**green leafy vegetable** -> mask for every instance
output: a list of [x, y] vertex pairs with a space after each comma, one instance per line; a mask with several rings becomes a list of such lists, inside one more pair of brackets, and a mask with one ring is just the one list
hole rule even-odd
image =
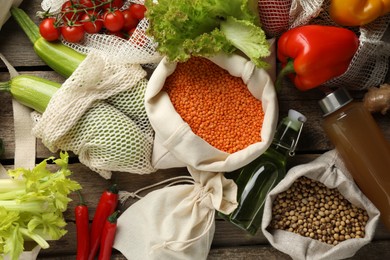
[[232, 53], [238, 49], [247, 55], [257, 67], [264, 67], [268, 64], [261, 59], [270, 55], [269, 44], [266, 39], [265, 33], [260, 26], [257, 7], [257, 0], [210, 0], [206, 1], [202, 0], [159, 0], [157, 3], [152, 0], [146, 0], [145, 5], [147, 9], [146, 16], [149, 21], [149, 26], [147, 32], [158, 44], [158, 51], [169, 59], [176, 62], [185, 61], [192, 55], [197, 56], [211, 56], [221, 52]]
[[[55, 159], [51, 157], [43, 161], [30, 171], [30, 169], [18, 168], [13, 170], [9, 170], [8, 174], [12, 179], [0, 179], [0, 259], [2, 254], [9, 254], [11, 259], [18, 259], [24, 248], [24, 240], [33, 240], [44, 249], [50, 247], [46, 239], [56, 240], [60, 238], [67, 232], [64, 228], [66, 224], [62, 213], [67, 209], [67, 205], [71, 200], [68, 196], [71, 192], [82, 188], [80, 184], [68, 178], [71, 172], [68, 168], [68, 153], [61, 153], [59, 159]], [[55, 172], [51, 172], [48, 168], [46, 163], [51, 159], [60, 168]]]

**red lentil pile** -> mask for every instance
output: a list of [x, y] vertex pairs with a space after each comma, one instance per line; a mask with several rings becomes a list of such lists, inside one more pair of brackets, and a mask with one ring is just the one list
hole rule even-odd
[[319, 182], [306, 177], [299, 177], [288, 190], [277, 195], [273, 203], [272, 214], [273, 217], [270, 226], [271, 229], [280, 229], [296, 233], [306, 237], [312, 238], [331, 245], [337, 245], [338, 243], [351, 238], [363, 238], [365, 235], [365, 227], [368, 220], [368, 216], [366, 211], [352, 204], [346, 199], [341, 194], [337, 189], [330, 189], [323, 184]]
[[168, 94], [173, 105], [177, 112], [189, 125], [194, 133], [216, 148], [229, 153], [233, 153], [245, 148], [251, 144], [261, 141], [260, 132], [263, 124], [264, 112], [262, 108], [262, 102], [254, 97], [249, 91], [241, 78], [230, 75], [227, 71], [205, 58], [197, 57], [192, 57], [187, 61], [182, 63], [178, 63], [175, 71], [166, 80], [164, 89]]

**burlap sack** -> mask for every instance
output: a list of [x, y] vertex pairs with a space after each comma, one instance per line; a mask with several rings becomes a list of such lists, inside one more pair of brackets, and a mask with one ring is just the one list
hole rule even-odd
[[262, 101], [263, 109], [265, 114], [262, 128], [260, 133], [262, 141], [251, 145], [246, 148], [234, 153], [230, 154], [217, 149], [193, 133], [189, 125], [180, 117], [174, 108], [166, 92], [162, 90], [166, 79], [176, 69], [176, 63], [168, 62], [166, 58], [161, 61], [153, 73], [148, 84], [145, 96], [145, 107], [151, 124], [155, 131], [155, 137], [152, 158], [152, 165], [156, 168], [160, 169], [177, 167], [190, 166], [202, 171], [225, 172], [237, 169], [247, 164], [262, 154], [269, 146], [272, 140], [278, 117], [278, 109], [277, 98], [272, 79], [267, 71], [263, 69], [256, 68], [254, 64], [245, 58], [236, 54], [229, 56], [225, 54], [220, 54], [208, 59], [222, 68], [227, 70], [231, 75], [242, 78], [244, 82], [253, 96]]
[[215, 223], [215, 211], [217, 210], [226, 214], [231, 213], [237, 206], [236, 196], [237, 192], [237, 187], [233, 181], [226, 179], [222, 173], [203, 172], [188, 168], [193, 178], [193, 184], [183, 184], [166, 187], [151, 192], [129, 207], [118, 219], [118, 226], [113, 247], [120, 251], [127, 259], [195, 259], [199, 260], [207, 258], [214, 235]]
[[[379, 212], [376, 208], [365, 196], [359, 189], [353, 181], [336, 151], [332, 150], [324, 154], [312, 162], [294, 167], [289, 170], [285, 178], [267, 195], [262, 222], [262, 231], [264, 235], [275, 248], [289, 255], [294, 259], [331, 259], [331, 260], [348, 258], [352, 256], [362, 247], [367, 244], [372, 240], [379, 218]], [[304, 176], [320, 182], [330, 188], [337, 188], [342, 195], [353, 204], [367, 211], [369, 218], [365, 228], [365, 237], [363, 238], [345, 240], [334, 246], [306, 237], [291, 232], [280, 230], [270, 232], [267, 228], [271, 222], [272, 216], [272, 204], [276, 196], [290, 187], [293, 182], [302, 176]]]

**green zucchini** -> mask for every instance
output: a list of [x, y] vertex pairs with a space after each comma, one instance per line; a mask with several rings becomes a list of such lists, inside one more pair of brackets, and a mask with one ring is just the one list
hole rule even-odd
[[38, 112], [43, 113], [45, 110], [51, 98], [54, 94], [61, 86], [61, 84], [48, 80], [39, 77], [28, 75], [19, 75], [6, 82], [0, 82], [0, 91], [5, 91], [10, 92], [13, 98], [22, 104], [35, 110]]
[[68, 78], [85, 58], [85, 55], [82, 54], [65, 45], [58, 41], [54, 42], [50, 42], [41, 37], [39, 32], [39, 28], [31, 19], [22, 9], [15, 7], [11, 7], [11, 13], [13, 17], [26, 34], [33, 45], [35, 53], [50, 67], [55, 71], [61, 75]]

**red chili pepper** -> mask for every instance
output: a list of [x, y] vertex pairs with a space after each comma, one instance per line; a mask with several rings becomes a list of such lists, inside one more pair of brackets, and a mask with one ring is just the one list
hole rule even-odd
[[297, 27], [282, 34], [278, 41], [277, 56], [282, 64], [283, 68], [278, 77], [275, 88], [279, 89], [284, 76], [289, 74], [294, 84], [299, 90], [304, 91], [314, 88], [335, 77], [342, 75], [347, 69], [359, 45], [359, 40], [356, 34], [350, 30], [341, 27], [318, 25], [304, 25], [306, 26]]
[[100, 244], [101, 235], [103, 230], [104, 225], [107, 219], [115, 210], [117, 206], [118, 202], [118, 191], [116, 185], [114, 185], [108, 189], [109, 190], [104, 191], [100, 198], [92, 223], [91, 231], [90, 236], [90, 251], [88, 259], [93, 260], [95, 257], [99, 248]]
[[83, 198], [79, 192], [80, 202], [75, 208], [75, 217], [77, 237], [77, 255], [76, 259], [79, 260], [84, 260], [88, 259], [89, 251], [89, 217], [88, 208], [84, 202]]
[[100, 245], [100, 250], [98, 259], [101, 260], [109, 260], [111, 257], [112, 252], [112, 248], [114, 241], [116, 232], [117, 224], [117, 217], [119, 213], [120, 212], [116, 211], [114, 213], [109, 216], [104, 225], [101, 238]]

